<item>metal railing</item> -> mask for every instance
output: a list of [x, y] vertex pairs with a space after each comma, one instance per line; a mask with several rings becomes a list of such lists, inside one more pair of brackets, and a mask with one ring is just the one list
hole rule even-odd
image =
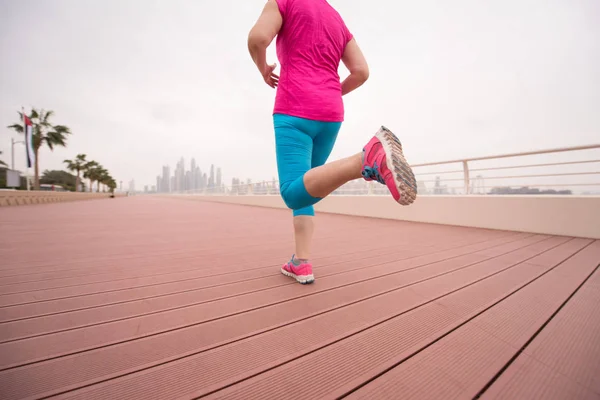
[[[474, 195], [497, 194], [519, 194], [526, 195], [557, 194], [600, 195], [600, 144], [550, 149], [425, 163], [411, 165], [417, 177], [419, 195]], [[204, 195], [279, 195], [279, 182], [274, 180], [251, 183], [246, 183], [238, 185], [178, 191], [177, 193]], [[336, 190], [332, 195], [389, 195], [386, 186], [373, 182], [367, 182], [359, 179], [346, 184]], [[529, 157], [530, 162], [514, 161]]]

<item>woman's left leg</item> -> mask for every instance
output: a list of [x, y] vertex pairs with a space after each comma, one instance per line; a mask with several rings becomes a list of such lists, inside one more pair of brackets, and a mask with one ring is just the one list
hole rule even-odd
[[312, 266], [308, 260], [310, 256], [311, 244], [314, 228], [313, 221], [314, 211], [313, 204], [321, 200], [310, 195], [306, 190], [303, 179], [307, 171], [316, 166], [324, 164], [332, 151], [341, 123], [320, 122], [284, 115], [276, 114], [274, 120], [278, 171], [280, 182], [280, 189], [282, 197], [289, 208], [293, 210], [294, 222], [295, 245], [296, 251], [294, 256], [282, 269], [283, 273], [294, 278], [301, 283], [310, 283], [314, 281]]
[[[306, 261], [310, 258], [312, 247], [312, 239], [314, 232], [314, 209], [312, 205], [303, 209], [294, 211], [294, 227], [296, 255], [298, 262]], [[331, 153], [335, 144], [341, 125], [342, 124], [330, 124], [323, 125], [323, 129], [313, 138], [313, 144], [311, 164], [311, 169], [325, 164]]]

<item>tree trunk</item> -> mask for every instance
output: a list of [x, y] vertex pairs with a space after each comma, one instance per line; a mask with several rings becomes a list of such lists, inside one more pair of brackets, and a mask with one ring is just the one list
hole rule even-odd
[[76, 184], [75, 191], [76, 192], [80, 191], [79, 190], [80, 176], [80, 170], [77, 170]]
[[39, 168], [39, 149], [35, 149], [34, 154], [35, 154], [34, 173], [34, 190], [40, 190]]

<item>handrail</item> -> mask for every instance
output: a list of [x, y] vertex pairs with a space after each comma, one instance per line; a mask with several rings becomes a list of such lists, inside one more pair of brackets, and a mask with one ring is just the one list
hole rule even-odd
[[[596, 163], [600, 162], [600, 158], [596, 160], [575, 161], [569, 162], [562, 162], [539, 164], [530, 164], [506, 166], [499, 167], [477, 168], [470, 169], [471, 172], [478, 171], [488, 171], [508, 169], [524, 168], [539, 167], [550, 166], [567, 165], [571, 165], [591, 163]], [[459, 173], [464, 171], [462, 169], [460, 170], [442, 171], [419, 173], [420, 176], [427, 175], [437, 175], [442, 174]]]
[[[596, 175], [600, 175], [600, 171], [595, 171], [591, 172], [585, 172], [567, 173], [545, 174], [516, 175], [508, 176], [500, 176], [486, 177], [486, 179], [509, 179], [522, 178], [543, 177], [566, 176]], [[461, 178], [449, 178], [444, 181], [459, 181], [464, 180]], [[435, 180], [424, 180], [423, 182], [435, 182]]]
[[522, 156], [532, 155], [536, 155], [561, 152], [585, 150], [591, 149], [595, 149], [600, 148], [600, 144], [596, 144], [590, 145], [568, 147], [551, 149], [534, 151], [515, 153], [504, 154], [492, 156], [488, 156], [468, 158], [446, 161], [435, 162], [416, 164], [411, 164], [412, 168], [418, 167], [438, 165], [476, 161], [488, 160], [493, 159], [498, 159]]

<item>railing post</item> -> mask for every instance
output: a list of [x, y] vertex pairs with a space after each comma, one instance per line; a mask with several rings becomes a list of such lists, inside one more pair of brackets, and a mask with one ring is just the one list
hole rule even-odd
[[465, 195], [468, 195], [470, 192], [470, 187], [469, 170], [467, 161], [463, 161], [463, 167], [464, 181], [464, 185]]

